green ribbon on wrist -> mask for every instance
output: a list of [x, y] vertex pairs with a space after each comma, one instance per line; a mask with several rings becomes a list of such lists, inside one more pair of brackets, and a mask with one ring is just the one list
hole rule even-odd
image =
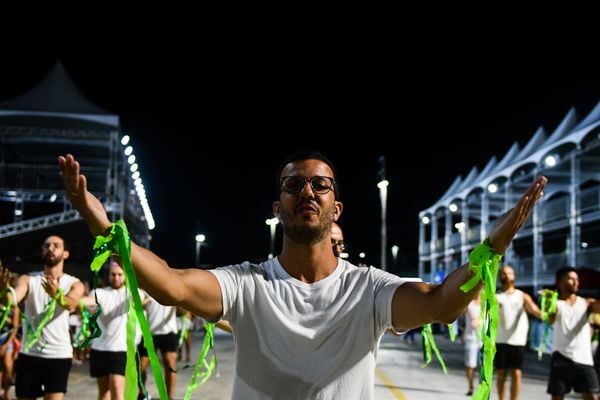
[[497, 329], [499, 318], [499, 307], [495, 293], [498, 270], [503, 254], [498, 254], [493, 252], [489, 244], [487, 237], [483, 242], [473, 249], [469, 256], [469, 269], [474, 275], [471, 279], [460, 287], [463, 292], [470, 292], [481, 280], [483, 283], [483, 289], [481, 296], [482, 338], [482, 356], [480, 378], [481, 382], [476, 392], [473, 396], [473, 400], [488, 400], [491, 396], [491, 390], [493, 383], [493, 367], [496, 350], [496, 341]]

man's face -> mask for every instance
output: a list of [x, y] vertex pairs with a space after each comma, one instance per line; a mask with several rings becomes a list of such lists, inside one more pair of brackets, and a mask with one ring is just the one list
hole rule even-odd
[[125, 278], [123, 270], [118, 264], [113, 262], [110, 267], [109, 274], [109, 283], [113, 289], [118, 289], [122, 287], [125, 283]]
[[335, 256], [339, 257], [344, 250], [345, 247], [343, 235], [341, 228], [337, 224], [333, 223], [331, 227], [331, 242], [333, 251]]
[[57, 265], [64, 260], [68, 258], [69, 253], [64, 247], [64, 243], [63, 239], [57, 236], [49, 236], [45, 241], [42, 246], [42, 259], [45, 266], [50, 267]]
[[[273, 203], [273, 212], [281, 218], [284, 233], [293, 240], [300, 243], [313, 244], [323, 240], [330, 231], [332, 222], [338, 218], [342, 208], [341, 203], [335, 201], [335, 194], [332, 189], [322, 194], [318, 194], [309, 182], [305, 182], [301, 192], [293, 194], [281, 189], [279, 200]], [[285, 166], [281, 173], [281, 177], [292, 176], [298, 176], [304, 179], [310, 179], [316, 176], [333, 177], [333, 172], [327, 164], [319, 160], [311, 159], [292, 163]]]
[[501, 269], [500, 276], [500, 280], [503, 286], [512, 285], [514, 285], [515, 279], [514, 271], [512, 267], [506, 266]]
[[575, 294], [578, 292], [579, 284], [578, 274], [572, 271], [562, 277], [561, 278], [558, 283], [559, 288], [561, 293], [570, 294]]

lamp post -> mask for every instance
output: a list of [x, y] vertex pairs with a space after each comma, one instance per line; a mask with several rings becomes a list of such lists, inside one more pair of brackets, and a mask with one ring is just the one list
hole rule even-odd
[[381, 204], [381, 258], [380, 265], [383, 270], [387, 270], [386, 263], [387, 263], [386, 258], [387, 238], [386, 215], [387, 189], [389, 183], [386, 179], [382, 179], [377, 185], [379, 189]]
[[270, 259], [274, 257], [274, 255], [275, 249], [274, 251], [275, 241], [276, 226], [279, 222], [279, 219], [275, 217], [267, 219], [266, 218], [265, 223], [269, 226], [270, 232], [270, 251], [268, 257]]
[[195, 236], [196, 246], [196, 252], [195, 263], [196, 267], [200, 267], [199, 266], [200, 251], [202, 243], [204, 242], [206, 238], [204, 234], [198, 234]]

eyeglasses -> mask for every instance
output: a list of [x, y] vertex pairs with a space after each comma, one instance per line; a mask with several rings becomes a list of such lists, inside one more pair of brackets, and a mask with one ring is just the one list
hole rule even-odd
[[331, 190], [335, 190], [334, 186], [335, 182], [334, 178], [325, 176], [314, 176], [310, 178], [306, 178], [299, 176], [284, 176], [280, 181], [282, 190], [290, 194], [297, 194], [303, 191], [306, 183], [309, 182], [312, 189], [315, 193], [322, 195], [327, 193]]
[[332, 247], [339, 247], [341, 251], [345, 251], [347, 247], [343, 240], [335, 241], [337, 240], [331, 239], [331, 243]]

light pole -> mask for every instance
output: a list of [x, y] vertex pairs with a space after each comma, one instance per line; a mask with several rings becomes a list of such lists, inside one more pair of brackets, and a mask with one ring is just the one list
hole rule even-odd
[[386, 263], [387, 232], [386, 225], [386, 214], [387, 192], [387, 188], [389, 183], [386, 179], [382, 179], [377, 185], [379, 189], [380, 193], [381, 205], [381, 259], [380, 263], [383, 270], [387, 270]]
[[275, 217], [268, 219], [265, 220], [265, 223], [269, 226], [270, 232], [270, 252], [268, 256], [269, 259], [273, 258], [275, 250], [274, 251], [275, 241], [276, 226], [279, 222], [279, 219]]
[[393, 265], [397, 272], [397, 257], [399, 249], [399, 246], [395, 245], [394, 244], [391, 248], [391, 250], [393, 258]]
[[206, 238], [204, 234], [198, 234], [195, 236], [196, 246], [196, 254], [195, 263], [196, 267], [199, 267], [200, 251], [201, 246], [203, 242], [204, 242]]

